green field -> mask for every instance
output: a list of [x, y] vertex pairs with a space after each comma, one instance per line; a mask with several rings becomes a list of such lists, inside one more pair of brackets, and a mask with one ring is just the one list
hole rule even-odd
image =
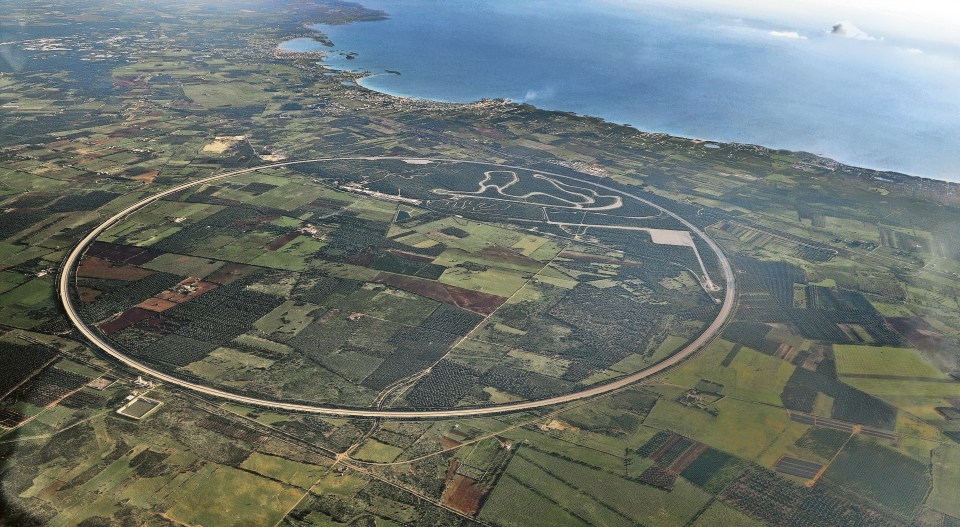
[[573, 527], [583, 526], [588, 527], [588, 523], [565, 510], [554, 501], [526, 485], [511, 477], [507, 476], [501, 479], [496, 488], [487, 501], [480, 514], [481, 518], [502, 525], [512, 527], [552, 527], [561, 525]]
[[932, 456], [932, 477], [933, 487], [925, 503], [926, 506], [954, 517], [960, 518], [960, 502], [957, 498], [957, 489], [960, 489], [960, 450], [957, 446], [945, 444], [934, 449]]
[[442, 274], [439, 281], [452, 285], [504, 297], [510, 297], [526, 283], [525, 275], [513, 270], [492, 268], [480, 272], [476, 272], [461, 268], [450, 268]]
[[843, 375], [849, 374], [866, 375], [886, 375], [898, 377], [912, 377], [938, 379], [946, 378], [946, 375], [931, 364], [917, 350], [910, 348], [903, 348], [845, 345], [834, 345], [834, 352], [836, 356], [838, 374]]
[[287, 301], [254, 323], [254, 327], [268, 335], [278, 334], [283, 337], [288, 338], [293, 337], [305, 328], [313, 319], [311, 315], [320, 307], [316, 305], [294, 301]]
[[213, 351], [202, 360], [193, 363], [183, 368], [203, 378], [216, 379], [226, 384], [237, 385], [247, 384], [260, 371], [268, 369], [276, 361], [233, 349], [220, 347]]
[[895, 380], [862, 378], [847, 378], [845, 382], [859, 389], [882, 398], [887, 397], [955, 397], [960, 396], [960, 384], [953, 382], [942, 382], [919, 380]]
[[760, 404], [726, 398], [715, 404], [720, 414], [715, 417], [701, 410], [684, 407], [679, 403], [663, 398], [654, 407], [644, 424], [651, 426], [675, 430], [687, 436], [706, 443], [726, 452], [748, 459], [754, 459], [762, 453], [772, 457], [777, 450], [773, 447], [783, 441], [793, 442], [806, 430], [806, 426], [793, 422], [782, 409]]
[[734, 345], [721, 339], [710, 344], [707, 349], [695, 358], [669, 373], [664, 377], [668, 382], [693, 388], [702, 379], [723, 385], [723, 395], [774, 405], [781, 405], [780, 394], [795, 367], [788, 362], [758, 352], [748, 348], [741, 348], [732, 362], [726, 368], [721, 364]]
[[350, 471], [342, 473], [332, 470], [325, 473], [316, 483], [316, 489], [325, 494], [334, 494], [344, 496], [351, 496], [355, 494], [368, 484], [369, 480]]
[[324, 247], [324, 243], [305, 237], [300, 237], [288, 243], [276, 251], [266, 251], [248, 261], [252, 264], [280, 269], [295, 270], [304, 270], [312, 260], [316, 252]]
[[382, 462], [390, 462], [395, 460], [399, 455], [403, 453], [403, 449], [380, 442], [374, 439], [369, 439], [353, 454], [356, 458], [369, 461]]
[[229, 467], [208, 464], [203, 467], [185, 483], [167, 502], [173, 504], [165, 513], [177, 521], [188, 524], [211, 525], [221, 525], [228, 524], [250, 526], [272, 525], [282, 520], [285, 512], [294, 506], [303, 495], [303, 491], [247, 472]]
[[519, 360], [521, 368], [548, 376], [559, 377], [563, 375], [569, 365], [569, 360], [552, 358], [537, 354], [515, 349], [508, 352], [507, 355]]
[[833, 462], [824, 474], [824, 479], [845, 489], [881, 503], [909, 517], [913, 515], [931, 489], [931, 477], [925, 464], [869, 440], [856, 437], [850, 441]]
[[532, 450], [525, 450], [515, 455], [507, 472], [519, 481], [524, 482], [534, 488], [544, 487], [547, 494], [553, 497], [561, 506], [594, 524], [634, 525], [638, 523], [655, 527], [684, 526], [708, 500], [709, 496], [690, 483], [680, 480], [672, 491], [666, 491], [633, 482], [614, 475]]
[[697, 518], [691, 527], [717, 527], [721, 526], [752, 527], [764, 527], [766, 524], [731, 507], [720, 501], [715, 501], [702, 513]]
[[186, 95], [196, 103], [208, 108], [252, 105], [264, 101], [268, 95], [256, 85], [245, 82], [220, 82], [212, 84], [184, 84], [183, 89]]
[[147, 268], [178, 274], [182, 276], [198, 278], [202, 279], [220, 268], [225, 264], [222, 261], [212, 260], [185, 255], [171, 254], [162, 254], [143, 266]]
[[[948, 527], [960, 518], [960, 426], [954, 409], [960, 400], [960, 256], [960, 184], [852, 166], [808, 153], [650, 133], [599, 119], [501, 99], [462, 104], [397, 98], [356, 85], [363, 73], [332, 68], [352, 56], [330, 27], [363, 33], [407, 8], [381, 1], [383, 12], [339, 0], [264, 2], [51, 2], [20, 0], [0, 12], [4, 69], [0, 79], [0, 524], [64, 526], [215, 525], [378, 527], [554, 526], [735, 527]], [[671, 355], [709, 328], [734, 284], [724, 282], [728, 262], [737, 285], [730, 315], [705, 348], [641, 383], [562, 404], [471, 417], [376, 420], [339, 414], [335, 408], [460, 409], [558, 397], [635, 372]], [[154, 378], [98, 351], [63, 310], [67, 298], [92, 332], [130, 358], [163, 373], [241, 396], [211, 398]], [[662, 244], [635, 228], [703, 232], [713, 241], [690, 246]], [[789, 456], [828, 467], [817, 481], [776, 472], [777, 461]], [[72, 277], [62, 263], [84, 237], [114, 215], [121, 219], [90, 244]], [[139, 421], [117, 411], [136, 397], [163, 402]], [[308, 54], [280, 52], [278, 42], [312, 36], [321, 50]], [[793, 421], [808, 413], [865, 426], [840, 430]], [[246, 170], [184, 188], [127, 215], [122, 209], [181, 185]], [[288, 410], [268, 401], [324, 406], [330, 415]], [[757, 19], [734, 29], [754, 31], [776, 21]], [[866, 426], [889, 428], [894, 438], [876, 438]], [[54, 288], [60, 275], [72, 290], [62, 299]], [[721, 288], [708, 291], [698, 278], [703, 271]], [[177, 303], [146, 301], [174, 290]], [[897, 47], [878, 40], [845, 47]], [[905, 141], [949, 137], [906, 133]]]
[[241, 469], [249, 470], [280, 481], [305, 489], [310, 489], [328, 469], [323, 467], [293, 461], [280, 457], [253, 452], [240, 466]]

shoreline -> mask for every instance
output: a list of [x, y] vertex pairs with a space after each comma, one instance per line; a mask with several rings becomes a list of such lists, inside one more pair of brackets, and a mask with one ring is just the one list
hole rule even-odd
[[[839, 172], [843, 167], [874, 172], [878, 181], [890, 183], [900, 183], [898, 179], [905, 178], [951, 185], [956, 187], [960, 192], [960, 182], [926, 176], [916, 175], [885, 168], [871, 167], [858, 164], [850, 164], [827, 155], [804, 150], [728, 140], [722, 140], [703, 137], [696, 137], [663, 131], [644, 130], [630, 123], [618, 122], [598, 116], [578, 113], [568, 110], [551, 109], [540, 107], [531, 103], [514, 101], [508, 98], [483, 99], [467, 102], [453, 101], [406, 95], [372, 87], [365, 81], [372, 78], [394, 74], [372, 72], [334, 67], [321, 60], [323, 69], [346, 74], [355, 74], [353, 80], [357, 86], [377, 94], [408, 101], [420, 101], [465, 107], [479, 103], [484, 100], [503, 101], [516, 107], [529, 106], [539, 111], [572, 114], [580, 118], [593, 119], [612, 125], [625, 128], [637, 133], [667, 136], [697, 143], [715, 144], [719, 148], [725, 146], [741, 146], [758, 148], [770, 151], [781, 151], [807, 155], [835, 164]], [[896, 179], [885, 179], [892, 175]]]
[[[686, 117], [689, 110], [684, 105], [673, 108], [654, 102], [649, 110], [642, 100], [622, 104], [613, 99], [602, 103], [602, 91], [597, 93], [598, 101], [571, 98], [575, 92], [547, 99], [527, 100], [522, 89], [528, 85], [501, 81], [486, 84], [486, 69], [469, 74], [474, 68], [451, 67], [463, 78], [477, 80], [475, 88], [457, 88], [451, 84], [430, 81], [429, 65], [413, 67], [397, 57], [385, 49], [361, 45], [352, 39], [368, 32], [375, 38], [382, 32], [374, 26], [353, 28], [348, 31], [320, 23], [308, 23], [302, 26], [323, 35], [336, 43], [338, 51], [362, 51], [365, 57], [355, 63], [339, 60], [324, 60], [324, 66], [339, 71], [349, 71], [365, 79], [360, 84], [369, 90], [383, 95], [441, 103], [471, 104], [484, 99], [510, 98], [518, 104], [532, 104], [541, 110], [567, 112], [600, 118], [609, 123], [625, 125], [649, 133], [661, 133], [680, 138], [705, 140], [728, 144], [762, 145], [768, 149], [807, 153], [845, 165], [882, 172], [902, 174], [927, 180], [960, 183], [960, 173], [950, 161], [955, 155], [941, 149], [951, 141], [917, 141], [907, 144], [890, 140], [895, 134], [877, 135], [871, 126], [834, 126], [816, 118], [783, 120], [778, 113], [766, 113], [768, 118], [758, 120], [754, 112], [734, 106], [724, 114], [731, 118], [720, 118], [711, 114]], [[401, 80], [371, 79], [391, 69], [414, 75]], [[908, 131], [913, 129], [892, 125], [882, 129]], [[404, 19], [404, 13], [398, 12], [386, 19]], [[683, 103], [686, 99], [679, 97], [676, 104]], [[391, 38], [403, 38], [402, 32]]]
[[[846, 173], [848, 169], [875, 172], [878, 181], [901, 184], [903, 179], [910, 180], [928, 181], [934, 184], [944, 184], [954, 188], [960, 194], [960, 179], [956, 181], [928, 176], [911, 174], [893, 169], [863, 164], [850, 164], [829, 155], [812, 152], [801, 148], [769, 146], [762, 144], [704, 137], [697, 137], [677, 132], [648, 130], [628, 122], [616, 121], [600, 116], [579, 113], [569, 110], [544, 108], [528, 102], [520, 102], [505, 98], [483, 98], [473, 101], [454, 101], [403, 94], [371, 86], [367, 80], [382, 76], [397, 76], [401, 71], [394, 69], [382, 72], [374, 72], [367, 70], [333, 66], [327, 60], [330, 54], [325, 52], [319, 57], [321, 69], [344, 74], [351, 74], [354, 82], [357, 86], [373, 93], [402, 100], [427, 102], [439, 104], [468, 106], [477, 104], [485, 100], [502, 101], [518, 107], [529, 106], [539, 111], [571, 114], [580, 118], [597, 120], [604, 123], [625, 128], [636, 133], [662, 135], [693, 142], [716, 144], [720, 147], [727, 146], [739, 146], [762, 149], [775, 152], [780, 151], [811, 156], [830, 165], [835, 165], [835, 170]], [[335, 43], [319, 28], [322, 24], [303, 24], [306, 29], [319, 35], [319, 40], [330, 42], [329, 51], [336, 51]], [[287, 55], [296, 55], [301, 52], [283, 51]], [[318, 55], [318, 52], [302, 52], [303, 55]], [[960, 178], [960, 170], [956, 176]], [[342, 53], [349, 53], [341, 49]]]

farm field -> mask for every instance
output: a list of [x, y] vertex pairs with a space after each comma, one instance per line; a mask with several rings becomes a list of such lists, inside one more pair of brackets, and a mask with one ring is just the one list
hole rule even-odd
[[869, 440], [854, 438], [840, 453], [824, 474], [825, 480], [889, 507], [908, 517], [914, 514], [929, 492], [931, 485], [930, 477], [923, 463], [902, 455], [886, 456], [882, 447]]
[[[240, 518], [249, 525], [261, 525], [282, 520], [282, 513], [278, 514], [275, 504], [285, 505], [292, 508], [301, 497], [302, 492], [294, 488], [229, 467], [212, 467], [208, 466], [202, 469], [181, 487], [178, 494], [173, 501], [174, 505], [166, 513], [182, 523], [207, 524], [218, 524]], [[213, 492], [220, 506], [211, 508], [207, 504]]]
[[867, 346], [837, 345], [833, 347], [837, 358], [837, 373], [842, 376], [847, 375], [854, 375], [868, 377], [873, 375], [878, 376], [886, 375], [896, 377], [935, 379], [942, 379], [947, 376], [930, 363], [915, 349]]
[[950, 446], [942, 446], [934, 449], [932, 453], [932, 479], [933, 487], [930, 496], [927, 501], [927, 505], [933, 509], [953, 517], [960, 517], [960, 505], [955, 498], [955, 490], [960, 483], [960, 449]]
[[[668, 358], [692, 340], [719, 312], [714, 292], [693, 279], [662, 286], [672, 275], [671, 263], [704, 259], [692, 249], [669, 241], [689, 231], [657, 229], [659, 243], [600, 229], [591, 235], [589, 251], [625, 255], [646, 246], [655, 251], [669, 250], [656, 266], [644, 265], [641, 279], [634, 269], [600, 262], [586, 253], [554, 263], [564, 248], [582, 244], [561, 226], [541, 224], [548, 232], [537, 236], [529, 232], [532, 204], [507, 192], [493, 203], [510, 211], [508, 217], [479, 206], [491, 197], [471, 187], [495, 174], [513, 178], [501, 188], [520, 185], [546, 200], [538, 206], [559, 216], [568, 208], [589, 211], [592, 205], [555, 205], [547, 196], [577, 193], [534, 171], [494, 170], [482, 163], [435, 162], [413, 166], [395, 159], [336, 159], [285, 169], [286, 183], [278, 186], [246, 174], [185, 189], [177, 195], [146, 204], [141, 212], [130, 213], [106, 231], [109, 243], [96, 241], [81, 262], [80, 311], [105, 337], [151, 367], [228, 389], [280, 399], [363, 407], [401, 387], [407, 396], [390, 398], [392, 406], [430, 409], [490, 404], [492, 389], [516, 400], [539, 400], [575, 392], [583, 381], [601, 370], [609, 381], [634, 373]], [[175, 202], [215, 204], [220, 208], [203, 217], [179, 216]], [[289, 207], [278, 208], [262, 199], [286, 188]], [[158, 227], [173, 224], [169, 236], [147, 238], [136, 233]], [[487, 362], [478, 370], [474, 352], [459, 353], [459, 348], [484, 348]], [[603, 210], [625, 208], [622, 197], [607, 195]], [[606, 211], [605, 226], [637, 221]], [[313, 382], [291, 382], [290, 369], [311, 373]], [[638, 291], [619, 285], [640, 280], [656, 284]], [[633, 343], [617, 343], [612, 337], [624, 331], [633, 336]], [[539, 280], [539, 276], [564, 277], [563, 287]], [[585, 319], [576, 312], [585, 301], [593, 307]], [[259, 339], [248, 352], [240, 336]], [[653, 208], [639, 199], [627, 209]], [[450, 198], [436, 200], [439, 182]], [[393, 198], [401, 181], [407, 197]], [[512, 246], [535, 247], [528, 255]]]
[[698, 518], [692, 527], [706, 527], [722, 525], [734, 525], [746, 527], [764, 527], [766, 524], [736, 510], [720, 502], [713, 502]]
[[[354, 50], [332, 35], [399, 19], [392, 4], [377, 8], [333, 0], [261, 2], [49, 2], [0, 0], [0, 370], [0, 526], [210, 525], [488, 527], [619, 525], [649, 527], [952, 527], [960, 524], [960, 185], [859, 167], [807, 153], [676, 137], [501, 99], [460, 104], [395, 97], [362, 88], [366, 74], [411, 76], [414, 72], [340, 71]], [[789, 44], [896, 48], [897, 40], [862, 22], [876, 41], [810, 35]], [[277, 47], [289, 39], [304, 39], [319, 50], [300, 54]]]

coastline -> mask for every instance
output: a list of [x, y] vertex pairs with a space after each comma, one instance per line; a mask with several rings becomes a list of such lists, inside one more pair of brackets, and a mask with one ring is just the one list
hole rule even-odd
[[[531, 103], [513, 101], [509, 99], [489, 99], [498, 100], [519, 107], [526, 105], [542, 112], [554, 112], [574, 115], [579, 118], [596, 120], [607, 124], [625, 128], [636, 133], [666, 136], [691, 142], [717, 145], [717, 147], [734, 146], [760, 149], [772, 152], [786, 152], [809, 156], [830, 164], [835, 164], [838, 171], [843, 172], [847, 169], [875, 172], [874, 178], [882, 182], [903, 184], [903, 179], [925, 181], [954, 187], [960, 194], [960, 182], [906, 173], [895, 170], [847, 163], [829, 156], [799, 149], [781, 148], [760, 144], [682, 135], [663, 131], [645, 130], [629, 123], [615, 122], [600, 116], [580, 114], [571, 111], [543, 108]], [[365, 80], [394, 74], [378, 73], [334, 67], [323, 61], [321, 67], [326, 70], [347, 74], [353, 74], [352, 79], [358, 87], [380, 95], [410, 101], [421, 101], [454, 106], [470, 106], [483, 101], [462, 102], [420, 97], [398, 93], [370, 86]]]
[[[800, 148], [785, 146], [771, 146], [762, 143], [698, 136], [667, 130], [649, 129], [630, 122], [626, 119], [615, 119], [556, 108], [543, 107], [531, 102], [513, 100], [509, 98], [483, 98], [471, 101], [457, 101], [409, 94], [375, 86], [369, 80], [381, 77], [393, 77], [403, 74], [398, 69], [392, 69], [379, 72], [331, 63], [332, 52], [351, 53], [344, 49], [337, 49], [335, 44], [322, 29], [323, 24], [303, 24], [304, 28], [315, 35], [316, 40], [324, 44], [325, 50], [299, 52], [276, 49], [287, 56], [310, 55], [319, 57], [321, 69], [347, 75], [359, 87], [376, 94], [401, 100], [427, 102], [435, 104], [470, 106], [487, 100], [500, 101], [520, 107], [528, 106], [538, 111], [563, 113], [628, 129], [636, 133], [665, 136], [693, 142], [758, 149], [771, 152], [787, 152], [811, 157], [826, 165], [834, 165], [837, 172], [873, 172], [877, 181], [902, 184], [910, 180], [929, 182], [933, 185], [946, 185], [951, 194], [960, 193], [960, 182], [932, 176], [914, 174], [890, 168], [857, 161], [847, 162], [841, 160], [842, 156], [823, 154]], [[302, 33], [289, 38], [303, 38]]]
[[[695, 35], [683, 19], [662, 19], [656, 15], [610, 19], [609, 8], [578, 7], [573, 10], [590, 26], [577, 27], [569, 9], [552, 14], [536, 14], [530, 8], [456, 3], [435, 9], [414, 1], [390, 6], [372, 0], [372, 5], [392, 12], [381, 24], [353, 25], [303, 24], [335, 41], [337, 53], [360, 52], [352, 62], [332, 55], [325, 63], [333, 69], [368, 73], [363, 87], [382, 94], [440, 102], [470, 103], [484, 99], [508, 99], [547, 110], [566, 111], [673, 136], [729, 143], [765, 145], [772, 149], [809, 152], [850, 165], [944, 181], [960, 181], [960, 143], [951, 137], [960, 130], [960, 120], [948, 111], [954, 104], [938, 104], [944, 87], [952, 87], [953, 77], [930, 81], [930, 96], [909, 92], [895, 92], [879, 81], [915, 71], [896, 67], [893, 48], [849, 42], [837, 37], [810, 34], [807, 41], [785, 42], [755, 31], [747, 37], [720, 32]], [[845, 82], [838, 82], [836, 71], [862, 57], [861, 70]], [[639, 27], [654, 36], [677, 36], [681, 44], [662, 43], [633, 36]], [[479, 22], [496, 24], [492, 34], [474, 27]], [[873, 83], [866, 80], [885, 66], [891, 67]], [[392, 69], [402, 71], [403, 77], [378, 77]], [[515, 37], [518, 27], [527, 27], [530, 36]], [[693, 54], [708, 62], [699, 67]], [[481, 38], [497, 38], [488, 47]], [[560, 37], [573, 30], [578, 38]], [[519, 13], [530, 18], [526, 23], [515, 16]], [[725, 21], [709, 21], [710, 28]]]

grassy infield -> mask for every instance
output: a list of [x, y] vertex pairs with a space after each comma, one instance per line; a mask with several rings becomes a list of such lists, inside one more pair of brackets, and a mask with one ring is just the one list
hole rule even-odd
[[[575, 279], [554, 268], [543, 267], [560, 252], [561, 246], [547, 238], [458, 218], [449, 217], [413, 227], [413, 234], [399, 238], [401, 242], [422, 246], [427, 242], [443, 242], [448, 248], [433, 261], [447, 268], [438, 278], [438, 282], [508, 298], [510, 303], [538, 300], [542, 295], [537, 282], [541, 280], [550, 287], [570, 288], [578, 283]], [[218, 235], [188, 255], [163, 255], [146, 266], [203, 278], [230, 261], [293, 271], [316, 267], [343, 278], [371, 280], [379, 271], [347, 264], [331, 265], [312, 256], [326, 244], [324, 240], [301, 236], [271, 252], [262, 248], [277, 236], [267, 232], [254, 231], [235, 237]], [[389, 222], [394, 218], [398, 205], [332, 190], [308, 181], [300, 174], [286, 173], [285, 177], [269, 174], [237, 177], [214, 193], [217, 198], [240, 200], [255, 205], [291, 210], [318, 199], [339, 204], [362, 219]], [[187, 222], [202, 219], [222, 209], [219, 205], [187, 204], [159, 201], [104, 234], [103, 241], [112, 241], [122, 236], [146, 247], [183, 228], [174, 218], [186, 218]], [[276, 334], [287, 338], [295, 336], [324, 311], [313, 305], [287, 302], [255, 323], [260, 336], [246, 335], [247, 340]], [[420, 298], [393, 298], [380, 300], [381, 295], [361, 300], [363, 305], [353, 305], [349, 299], [337, 307], [346, 311], [363, 311], [378, 317], [407, 324], [420, 322], [401, 315], [415, 315], [436, 303]], [[568, 361], [506, 347], [496, 350], [489, 360], [549, 376], [561, 377], [569, 365]], [[239, 383], [248, 378], [249, 365], [235, 357], [212, 356], [187, 368], [193, 373]], [[380, 361], [374, 357], [338, 354], [327, 357], [326, 367], [360, 381], [359, 373], [374, 371]], [[653, 359], [627, 358], [605, 375], [613, 377], [629, 373], [676, 349], [683, 340], [671, 336]], [[494, 246], [511, 247], [531, 258], [507, 260], [483, 254], [483, 250]], [[241, 189], [250, 180], [277, 186], [256, 196]], [[300, 218], [286, 215], [273, 222], [291, 229], [306, 224]], [[474, 351], [456, 349], [451, 355], [472, 364]], [[469, 232], [463, 239], [440, 232], [449, 226]], [[467, 260], [486, 268], [473, 270], [459, 266]], [[510, 398], [509, 394], [498, 394], [498, 398]], [[260, 368], [269, 368], [269, 364], [256, 364]]]

